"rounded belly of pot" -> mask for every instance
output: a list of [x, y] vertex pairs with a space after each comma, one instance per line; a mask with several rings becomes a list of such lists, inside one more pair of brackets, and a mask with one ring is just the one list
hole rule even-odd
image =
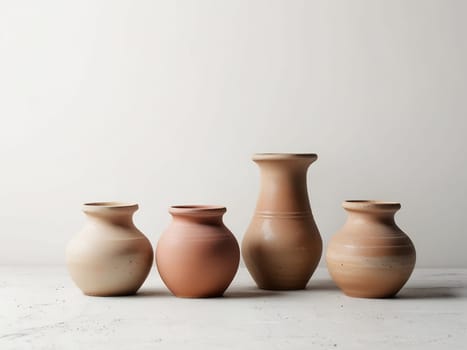
[[116, 240], [106, 239], [86, 239], [83, 237], [77, 237], [70, 242], [67, 248], [67, 263], [68, 269], [72, 278], [78, 287], [87, 295], [103, 296], [135, 294], [145, 280], [148, 275], [152, 265], [153, 259], [153, 251], [149, 241], [144, 237], [140, 237], [132, 239], [120, 239]]
[[387, 297], [394, 296], [403, 286], [410, 276], [415, 265], [415, 249], [408, 237], [402, 236], [397, 238], [377, 239], [367, 242], [360, 242], [351, 238], [344, 240], [334, 237], [329, 244], [326, 256], [328, 269], [334, 281], [347, 295], [359, 297]]
[[172, 293], [179, 297], [213, 297], [222, 295], [233, 279], [238, 269], [240, 254], [239, 247], [233, 235], [219, 233], [205, 237], [201, 234], [197, 237], [193, 235], [182, 235], [165, 232], [159, 241], [156, 251], [156, 262], [161, 278]]
[[304, 218], [287, 218], [275, 217], [267, 218], [255, 217], [245, 235], [242, 245], [242, 253], [246, 266], [259, 287], [265, 289], [281, 290], [305, 288], [309, 280], [317, 266], [322, 252], [322, 241], [312, 217], [311, 216]]

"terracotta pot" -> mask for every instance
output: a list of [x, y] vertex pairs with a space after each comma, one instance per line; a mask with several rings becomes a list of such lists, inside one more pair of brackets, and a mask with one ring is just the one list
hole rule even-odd
[[329, 271], [336, 284], [341, 288], [346, 295], [356, 297], [377, 298], [394, 296], [403, 286], [409, 278], [415, 266], [416, 255], [414, 246], [410, 238], [395, 224], [394, 215], [401, 208], [400, 203], [375, 201], [346, 201], [342, 205], [348, 213], [348, 217], [344, 226], [332, 238], [328, 246], [326, 258]]
[[252, 159], [260, 166], [261, 176], [261, 188], [254, 216], [242, 242], [242, 253], [246, 266], [259, 288], [274, 290], [292, 290], [305, 288], [319, 262], [322, 251], [322, 241], [311, 211], [308, 194], [306, 177], [308, 168], [317, 158], [317, 154], [255, 154]]
[[233, 235], [224, 224], [222, 218], [226, 211], [226, 207], [194, 205], [192, 206], [173, 206], [168, 210], [174, 219], [161, 237], [156, 248], [156, 262], [161, 278], [171, 292], [178, 297], [187, 297], [196, 298], [221, 296], [231, 283], [238, 269], [240, 254], [238, 243]]
[[131, 204], [114, 202], [85, 203], [83, 210], [87, 217], [87, 222], [83, 229], [68, 243], [66, 254], [67, 265], [71, 276], [75, 283], [86, 295], [101, 296], [129, 295], [136, 293], [147, 277], [153, 262], [153, 250], [149, 240], [134, 226], [132, 218], [133, 214], [138, 208], [138, 204]]

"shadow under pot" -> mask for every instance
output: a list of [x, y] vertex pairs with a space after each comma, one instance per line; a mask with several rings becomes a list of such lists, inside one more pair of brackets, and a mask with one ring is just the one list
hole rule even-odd
[[259, 165], [261, 176], [261, 187], [254, 215], [242, 241], [242, 255], [249, 271], [259, 288], [270, 290], [291, 290], [304, 289], [316, 268], [321, 257], [322, 249], [322, 241], [311, 210], [307, 186], [307, 169], [317, 158], [316, 154], [267, 154], [254, 154], [253, 161]]
[[395, 214], [401, 207], [399, 203], [377, 201], [358, 200], [354, 201], [344, 201], [343, 206], [348, 213], [348, 217], [346, 223], [332, 238], [329, 243], [326, 256], [327, 265], [330, 275], [341, 290], [348, 296], [367, 298], [380, 298], [391, 297], [397, 294], [409, 278], [415, 266], [416, 254], [414, 246], [410, 239], [396, 224], [394, 218]]
[[188, 205], [186, 206], [173, 206], [168, 210], [172, 217], [172, 221], [167, 229], [163, 233], [157, 245], [156, 252], [156, 262], [158, 270], [163, 281], [170, 291], [177, 297], [197, 298], [222, 296], [232, 281], [238, 269], [240, 253], [238, 244], [234, 236], [224, 224], [222, 218], [227, 208], [219, 206]]
[[83, 204], [83, 211], [88, 219], [82, 230], [69, 242], [66, 252], [66, 259], [69, 272], [76, 285], [81, 289], [84, 294], [94, 296], [107, 296], [130, 295], [136, 293], [147, 277], [152, 266], [154, 256], [151, 244], [144, 234], [135, 227], [132, 217], [134, 213], [138, 208], [138, 204], [115, 202], [98, 202]]

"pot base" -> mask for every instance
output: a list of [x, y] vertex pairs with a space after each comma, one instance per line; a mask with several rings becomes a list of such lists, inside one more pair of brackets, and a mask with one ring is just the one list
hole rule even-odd
[[303, 285], [304, 284], [284, 285], [272, 285], [274, 284], [268, 285], [263, 285], [257, 284], [258, 288], [264, 290], [280, 291], [297, 290], [302, 290], [306, 289], [307, 284]]
[[137, 294], [137, 290], [133, 290], [135, 291], [125, 292], [109, 293], [83, 292], [84, 295], [92, 297], [113, 297], [130, 296], [135, 295]]
[[374, 295], [376, 294], [370, 294], [363, 292], [356, 291], [356, 292], [343, 291], [344, 294], [349, 297], [356, 298], [376, 299], [387, 299], [394, 298], [396, 295], [398, 291], [394, 293], [388, 294]]
[[195, 299], [200, 298], [204, 299], [217, 298], [223, 297], [223, 291], [222, 293], [218, 293], [210, 295], [180, 295], [174, 294], [176, 297], [184, 299]]

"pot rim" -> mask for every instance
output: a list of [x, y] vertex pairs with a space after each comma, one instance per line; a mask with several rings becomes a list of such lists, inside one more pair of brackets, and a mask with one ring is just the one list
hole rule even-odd
[[136, 202], [130, 202], [110, 201], [105, 201], [101, 202], [88, 202], [83, 204], [83, 211], [88, 212], [93, 212], [105, 210], [116, 210], [114, 209], [127, 210], [132, 209], [136, 210], [140, 207], [139, 206]]
[[316, 153], [255, 153], [252, 158], [254, 160], [276, 160], [297, 159], [310, 159], [315, 160], [319, 157]]
[[342, 204], [343, 209], [356, 210], [370, 210], [374, 209], [379, 210], [388, 210], [392, 211], [401, 209], [401, 205], [399, 202], [379, 200], [345, 200]]
[[195, 204], [191, 205], [190, 204], [186, 205], [174, 205], [169, 207], [169, 213], [174, 214], [197, 215], [217, 215], [225, 213], [227, 209], [225, 206], [217, 205], [205, 205]]

